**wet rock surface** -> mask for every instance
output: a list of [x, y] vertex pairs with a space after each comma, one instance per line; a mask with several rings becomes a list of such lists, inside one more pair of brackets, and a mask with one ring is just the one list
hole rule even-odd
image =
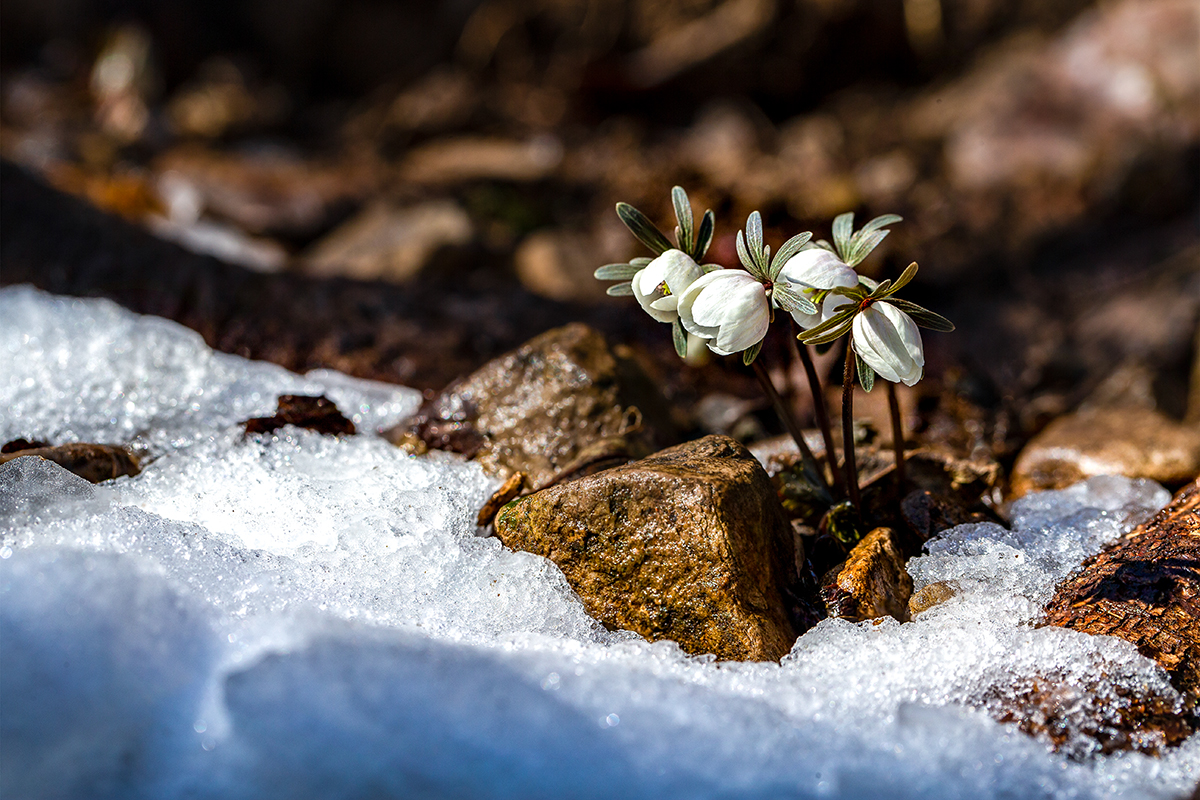
[[829, 616], [859, 621], [891, 616], [902, 622], [909, 619], [908, 603], [913, 590], [913, 581], [904, 568], [905, 560], [899, 538], [891, 528], [880, 527], [874, 529], [855, 545], [844, 563], [830, 571], [821, 582], [821, 597]]
[[1033, 491], [1064, 488], [1092, 476], [1110, 474], [1149, 478], [1169, 486], [1178, 486], [1200, 473], [1200, 427], [1178, 423], [1151, 409], [1127, 407], [1115, 409], [1086, 409], [1055, 420], [1023, 449], [1015, 464], [1012, 479], [1012, 492], [1017, 496]]
[[609, 627], [633, 630], [652, 640], [671, 639], [691, 654], [712, 653], [723, 659], [776, 661], [789, 651], [797, 634], [783, 599], [794, 574], [791, 532], [765, 471], [743, 446], [726, 437], [710, 436], [656, 453], [649, 458], [538, 492], [506, 505], [496, 518], [496, 534], [506, 546], [544, 556], [558, 565], [591, 614]]
[[1134, 643], [1142, 654], [1164, 666], [1176, 687], [1194, 702], [1200, 701], [1200, 478], [1180, 491], [1154, 518], [1130, 532], [1118, 544], [1087, 560], [1078, 572], [1058, 586], [1054, 597], [1046, 608], [1045, 623], [1098, 635], [1115, 636]]
[[276, 414], [270, 417], [253, 418], [242, 423], [247, 434], [264, 433], [271, 433], [287, 425], [299, 427], [330, 435], [352, 435], [356, 433], [355, 425], [343, 415], [332, 401], [323, 396], [281, 395], [278, 400]]
[[0, 454], [0, 465], [27, 456], [45, 459], [55, 463], [91, 483], [98, 483], [120, 477], [137, 475], [141, 471], [137, 457], [123, 446], [117, 445], [73, 443], [47, 447], [41, 442], [27, 443], [41, 446], [27, 447], [19, 444], [22, 440], [6, 443], [4, 452]]
[[413, 447], [431, 447], [464, 453], [497, 474], [525, 473], [530, 486], [534, 488], [645, 455], [676, 438], [662, 396], [633, 360], [610, 349], [601, 333], [578, 323], [548, 331], [511, 352], [494, 360], [425, 403], [414, 419], [384, 434], [393, 442]]

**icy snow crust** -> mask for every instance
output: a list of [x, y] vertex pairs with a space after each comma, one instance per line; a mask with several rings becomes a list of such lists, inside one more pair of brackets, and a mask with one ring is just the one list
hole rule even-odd
[[[1074, 762], [972, 708], [1030, 676], [1059, 676], [1077, 685], [1102, 672], [1120, 683], [1173, 693], [1161, 670], [1123, 641], [1031, 626], [1056, 580], [1170, 498], [1157, 484], [1109, 478], [1027, 498], [1015, 510], [1016, 530], [974, 524], [949, 531], [909, 566], [917, 584], [955, 580], [961, 594], [908, 624], [825, 621], [800, 639], [782, 664], [719, 663], [626, 633], [609, 633], [588, 617], [555, 566], [477, 535], [472, 516], [496, 485], [472, 464], [445, 457], [410, 458], [371, 434], [414, 409], [417, 393], [327, 373], [297, 376], [270, 365], [212, 353], [196, 334], [163, 320], [135, 316], [103, 301], [62, 299], [19, 288], [0, 291], [0, 438], [133, 442], [151, 457], [142, 474], [94, 487], [46, 461], [18, 458], [0, 470], [0, 794], [12, 798], [460, 798], [1007, 798], [1178, 797], [1200, 779], [1200, 736], [1159, 760], [1130, 753]], [[327, 393], [366, 435], [336, 439], [286, 427], [278, 436], [242, 437], [238, 421], [273, 412], [279, 392]]]

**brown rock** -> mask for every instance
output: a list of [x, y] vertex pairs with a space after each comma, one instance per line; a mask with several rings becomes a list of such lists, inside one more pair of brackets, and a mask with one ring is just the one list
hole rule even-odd
[[0, 465], [24, 456], [35, 456], [47, 459], [92, 483], [98, 483], [127, 475], [132, 476], [141, 472], [137, 458], [124, 447], [116, 445], [72, 443], [62, 445], [21, 449], [0, 454]]
[[1137, 527], [1116, 545], [1084, 562], [1081, 570], [1060, 584], [1046, 610], [1046, 623], [1098, 635], [1117, 636], [1135, 644], [1142, 654], [1157, 661], [1170, 675], [1175, 686], [1194, 701], [1200, 700], [1200, 478], [1180, 491], [1173, 500], [1150, 521]]
[[507, 505], [496, 518], [496, 534], [506, 546], [545, 556], [558, 565], [591, 614], [609, 627], [634, 630], [651, 640], [671, 639], [691, 654], [712, 653], [723, 659], [777, 660], [789, 651], [797, 635], [782, 598], [794, 571], [790, 529], [764, 469], [743, 446], [728, 437], [710, 436], [656, 453], [649, 458], [538, 492]]
[[911, 618], [923, 612], [947, 601], [958, 593], [958, 585], [951, 581], [939, 581], [927, 585], [913, 593], [908, 601], [908, 612]]
[[1018, 497], [1031, 491], [1063, 488], [1089, 477], [1105, 474], [1115, 474], [1135, 478], [1149, 478], [1175, 487], [1200, 473], [1200, 429], [1176, 423], [1156, 411], [1129, 407], [1118, 409], [1097, 409], [1080, 411], [1053, 421], [1023, 449], [1015, 464], [1012, 480], [1012, 493]]
[[356, 432], [354, 424], [342, 414], [331, 400], [323, 396], [281, 395], [278, 400], [276, 414], [270, 417], [253, 418], [243, 423], [247, 434], [258, 433], [270, 433], [286, 425], [291, 425], [331, 435], [343, 434], [352, 435]]
[[540, 488], [569, 474], [586, 472], [589, 464], [636, 458], [672, 441], [673, 433], [665, 403], [657, 389], [633, 361], [610, 350], [601, 334], [578, 322], [549, 331], [489, 363], [425, 404], [416, 417], [384, 435], [395, 443], [452, 450], [478, 459], [488, 470], [502, 475], [524, 472], [531, 487]]
[[908, 603], [913, 587], [911, 578], [906, 572], [900, 543], [893, 529], [881, 527], [874, 529], [855, 546], [844, 563], [830, 572], [822, 582], [821, 595], [830, 616], [858, 621], [877, 618], [889, 615], [901, 621], [908, 621]]

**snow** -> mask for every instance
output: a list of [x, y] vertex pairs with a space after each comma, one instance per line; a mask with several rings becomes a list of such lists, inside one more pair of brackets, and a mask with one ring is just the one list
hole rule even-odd
[[[444, 454], [412, 458], [370, 434], [403, 418], [420, 402], [416, 392], [324, 372], [304, 375], [210, 351], [196, 334], [163, 320], [139, 317], [104, 301], [56, 298], [20, 286], [0, 293], [0, 437], [131, 443], [147, 456], [141, 475], [93, 486], [48, 462], [21, 457], [0, 468], [0, 796], [16, 798], [360, 798], [365, 797], [628, 798], [1175, 798], [1200, 781], [1200, 736], [1158, 758], [1131, 753], [1070, 759], [981, 711], [988, 698], [1011, 696], [1025, 679], [1047, 675], [1078, 686], [1103, 673], [1111, 684], [1176, 696], [1162, 670], [1123, 641], [1033, 625], [1056, 580], [1170, 499], [1157, 484], [1108, 477], [1024, 499], [1013, 509], [1015, 529], [970, 524], [946, 533], [909, 565], [917, 586], [951, 580], [959, 593], [907, 624], [825, 621], [800, 639], [782, 663], [721, 663], [597, 625], [551, 563], [480, 536], [473, 515], [498, 484], [472, 464]], [[331, 437], [292, 428], [246, 438], [238, 422], [273, 412], [278, 393], [323, 393], [355, 420], [360, 436]]]

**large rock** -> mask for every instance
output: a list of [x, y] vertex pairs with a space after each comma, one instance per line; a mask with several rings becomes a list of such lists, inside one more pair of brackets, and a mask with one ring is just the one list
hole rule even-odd
[[1196, 702], [1200, 702], [1200, 477], [1179, 492], [1170, 504], [1111, 548], [1086, 561], [1081, 569], [1061, 584], [1046, 609], [1046, 623], [1098, 635], [1115, 636], [1134, 643], [1142, 654], [1157, 661], [1170, 675], [1175, 686]]
[[19, 449], [0, 454], [0, 465], [22, 457], [38, 457], [53, 462], [92, 483], [98, 483], [124, 476], [133, 476], [139, 474], [140, 466], [136, 457], [124, 447], [117, 445], [78, 443], [70, 443], [62, 445]]
[[544, 556], [558, 565], [591, 614], [610, 628], [634, 630], [651, 640], [670, 639], [692, 654], [712, 653], [725, 660], [777, 660], [789, 651], [797, 635], [782, 599], [795, 571], [789, 526], [765, 470], [744, 447], [728, 437], [710, 436], [656, 453], [649, 458], [538, 492], [508, 504], [496, 518], [496, 534], [506, 546]]
[[601, 334], [583, 324], [577, 323], [545, 332], [513, 351], [491, 361], [423, 406], [416, 417], [384, 435], [397, 444], [447, 449], [477, 458], [488, 470], [503, 475], [523, 472], [530, 486], [536, 488], [586, 471], [593, 464], [610, 465], [643, 456], [674, 440], [668, 411], [661, 394], [633, 360], [610, 350]]
[[1116, 474], [1134, 478], [1148, 478], [1176, 487], [1200, 473], [1200, 427], [1179, 424], [1152, 409], [1127, 407], [1121, 408], [1083, 410], [1055, 420], [1026, 446], [1016, 461], [1012, 479], [1012, 490], [1015, 497], [1033, 491], [1063, 488], [1095, 475]]
[[901, 544], [895, 532], [891, 528], [881, 527], [874, 529], [855, 545], [844, 564], [829, 573], [822, 582], [821, 595], [830, 616], [859, 621], [891, 616], [902, 622], [909, 619], [908, 602], [913, 590], [913, 581], [905, 570]]

